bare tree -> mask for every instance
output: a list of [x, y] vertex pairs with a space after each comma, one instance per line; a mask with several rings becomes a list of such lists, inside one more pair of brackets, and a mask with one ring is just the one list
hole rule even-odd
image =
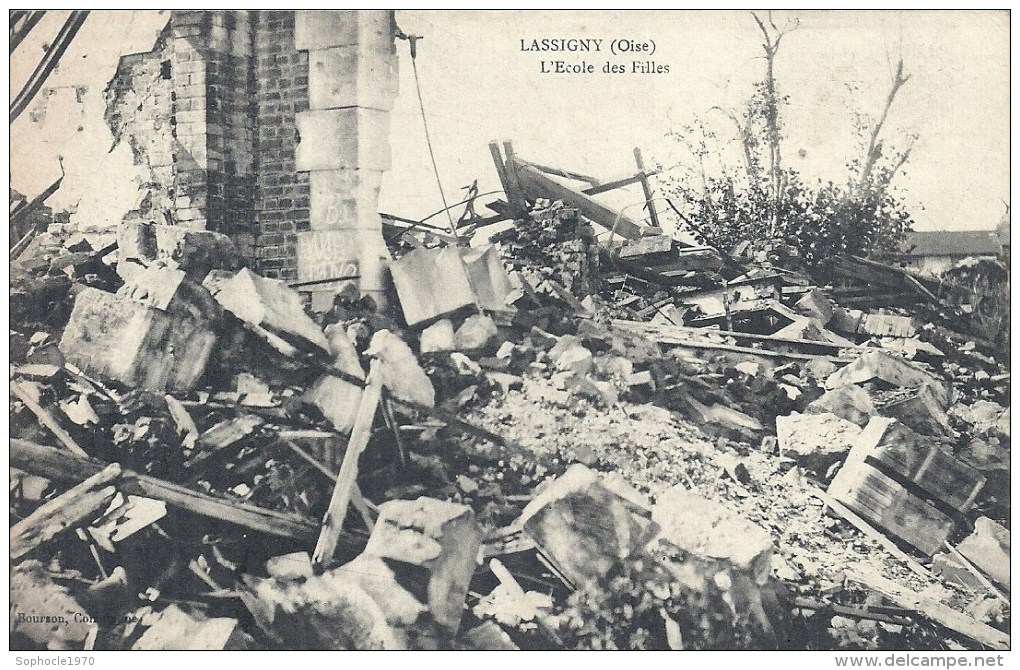
[[[891, 88], [880, 116], [871, 131], [868, 146], [864, 158], [858, 182], [858, 191], [866, 187], [870, 181], [876, 164], [883, 155], [883, 144], [880, 135], [897, 94], [902, 86], [909, 81], [912, 75], [904, 75], [904, 65], [901, 57], [898, 63], [892, 82]], [[902, 152], [883, 181], [887, 182], [902, 166], [907, 160], [912, 149], [912, 143]]]
[[770, 11], [768, 15], [768, 27], [757, 14], [752, 12], [752, 16], [757, 24], [763, 36], [764, 41], [762, 45], [766, 60], [766, 75], [764, 83], [763, 115], [769, 150], [769, 166], [773, 203], [770, 230], [774, 234], [778, 228], [778, 218], [781, 207], [784, 188], [782, 174], [781, 137], [779, 114], [780, 98], [777, 91], [774, 69], [775, 61], [783, 37], [799, 27], [799, 20], [794, 20], [782, 29], [777, 26]]
[[743, 122], [732, 110], [728, 110], [718, 106], [713, 106], [709, 111], [719, 111], [732, 121], [736, 128], [738, 137], [743, 153], [747, 175], [749, 183], [757, 183], [760, 178], [760, 169], [757, 151], [758, 144], [750, 118]]

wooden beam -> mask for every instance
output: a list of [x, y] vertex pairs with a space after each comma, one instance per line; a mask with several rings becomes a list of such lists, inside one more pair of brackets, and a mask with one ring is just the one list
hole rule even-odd
[[[237, 525], [267, 534], [305, 541], [315, 539], [318, 527], [305, 518], [194, 491], [183, 486], [123, 469], [118, 487], [124, 493], [156, 498], [186, 511], [213, 519]], [[101, 471], [107, 465], [101, 462], [75, 455], [63, 450], [11, 437], [10, 465], [31, 474], [58, 481], [79, 482]]]
[[1010, 646], [1010, 636], [986, 624], [982, 623], [939, 602], [934, 601], [880, 575], [855, 569], [847, 570], [847, 577], [888, 598], [898, 606], [912, 610], [947, 628], [965, 636], [995, 650], [1008, 650]]
[[19, 383], [12, 380], [9, 385], [12, 392], [36, 416], [40, 423], [48, 429], [68, 450], [81, 457], [88, 457], [89, 455], [45, 409], [35, 401]]
[[514, 211], [523, 215], [527, 213], [527, 201], [521, 183], [518, 168], [519, 161], [515, 157], [513, 146], [510, 141], [504, 141], [503, 145], [506, 157], [504, 168], [507, 180], [508, 193], [506, 193], [508, 201]]
[[68, 48], [89, 14], [89, 10], [73, 10], [53, 41], [48, 47], [42, 59], [24, 86], [11, 103], [10, 110], [10, 123], [14, 122], [29, 105], [34, 97], [42, 87], [46, 80], [59, 63], [60, 59]]
[[807, 486], [808, 491], [824, 503], [837, 514], [865, 535], [881, 544], [891, 555], [905, 563], [915, 573], [929, 579], [933, 578], [932, 573], [914, 559], [904, 552], [893, 542], [869, 524], [864, 519], [820, 489], [812, 486]]
[[860, 345], [849, 347], [835, 343], [797, 338], [788, 338], [710, 328], [701, 328], [685, 326], [667, 326], [638, 321], [632, 321], [620, 319], [614, 319], [611, 324], [621, 328], [634, 331], [671, 334], [677, 337], [703, 337], [718, 336], [753, 342], [771, 343], [788, 346], [802, 350], [815, 348], [837, 352], [841, 350], [856, 350], [862, 353], [875, 350], [873, 348]]
[[116, 494], [115, 486], [107, 486], [121, 474], [121, 467], [116, 463], [110, 465], [53, 499], [46, 502], [29, 515], [10, 528], [10, 558], [17, 560], [62, 532], [75, 526], [97, 512], [111, 501]]
[[488, 145], [500, 183], [504, 193], [508, 200], [511, 198], [511, 186], [508, 180], [507, 169], [498, 143], [493, 139]]
[[[10, 41], [9, 46], [10, 54], [12, 54], [31, 31], [45, 15], [45, 10], [37, 10], [33, 11], [20, 11], [16, 17], [14, 11], [11, 16], [12, 26], [10, 33]], [[25, 20], [19, 25], [14, 25], [21, 19]]]
[[603, 182], [593, 177], [586, 175], [553, 167], [540, 164], [530, 160], [518, 159], [522, 162], [533, 166], [546, 173], [590, 184], [592, 188], [599, 187]]
[[637, 239], [641, 237], [643, 226], [600, 203], [578, 190], [557, 182], [536, 168], [519, 160], [515, 162], [522, 187], [532, 198], [547, 198], [553, 200], [561, 200], [565, 205], [576, 208], [587, 218], [627, 239]]
[[587, 195], [595, 195], [620, 188], [637, 183], [641, 182], [646, 175], [640, 172], [638, 173], [600, 184], [599, 185], [583, 189], [581, 192]]
[[327, 566], [332, 560], [356, 483], [359, 457], [367, 446], [371, 433], [372, 424], [378, 408], [382, 390], [381, 363], [376, 359], [372, 359], [365, 389], [361, 397], [351, 434], [327, 511], [324, 516], [322, 526], [312, 558], [314, 566]]
[[640, 148], [635, 147], [634, 152], [637, 167], [641, 176], [640, 180], [645, 198], [645, 206], [648, 210], [652, 226], [659, 227], [659, 222], [657, 212], [653, 200], [653, 194], [649, 183], [645, 174], [645, 166]]

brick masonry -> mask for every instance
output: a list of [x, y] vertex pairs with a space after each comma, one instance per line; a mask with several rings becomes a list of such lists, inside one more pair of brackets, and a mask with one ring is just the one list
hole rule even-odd
[[294, 39], [295, 16], [293, 11], [259, 11], [255, 30], [255, 75], [257, 82], [257, 117], [256, 166], [257, 175], [256, 205], [259, 234], [257, 241], [257, 266], [264, 275], [286, 279], [297, 279], [297, 233], [310, 230], [310, 177], [308, 172], [298, 172], [295, 159], [298, 138], [296, 115], [307, 110], [309, 105], [308, 80], [308, 52], [296, 50]]
[[[360, 240], [368, 229], [378, 231], [377, 196], [381, 172], [389, 167], [388, 110], [396, 93], [392, 14], [348, 12], [306, 12], [259, 10], [175, 10], [153, 51], [124, 57], [107, 91], [107, 122], [117, 141], [129, 142], [136, 164], [147, 167], [141, 203], [124, 221], [152, 221], [223, 232], [231, 237], [260, 274], [287, 280], [298, 279], [299, 237], [316, 229], [349, 230]], [[316, 107], [310, 108], [310, 54], [315, 57]], [[365, 244], [352, 243], [335, 254], [357, 258]], [[386, 252], [379, 239], [380, 250], [369, 254], [375, 266]], [[316, 185], [318, 202], [312, 202]]]
[[107, 103], [105, 118], [116, 142], [127, 142], [131, 148], [134, 163], [143, 167], [147, 177], [140, 186], [145, 194], [139, 207], [129, 212], [125, 218], [126, 222], [153, 221], [160, 223], [170, 223], [169, 218], [174, 209], [174, 161], [172, 44], [169, 27], [162, 32], [152, 51], [128, 56], [121, 59], [114, 77], [105, 91]]

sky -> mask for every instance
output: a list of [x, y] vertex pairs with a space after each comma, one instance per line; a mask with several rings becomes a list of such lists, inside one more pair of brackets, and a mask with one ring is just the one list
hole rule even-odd
[[[633, 147], [641, 147], [647, 164], [661, 163], [667, 170], [663, 177], [690, 169], [694, 162], [667, 134], [700, 117], [725, 137], [731, 134], [730, 123], [712, 107], [739, 109], [764, 71], [760, 32], [746, 11], [397, 11], [397, 23], [405, 33], [421, 35], [417, 61], [422, 94], [439, 171], [449, 203], [463, 199], [463, 188], [477, 178], [482, 193], [500, 188], [487, 145], [490, 140], [512, 140], [519, 157], [609, 180], [635, 171]], [[998, 224], [1009, 196], [1009, 14], [1000, 11], [802, 11], [774, 13], [777, 26], [799, 25], [785, 37], [776, 62], [776, 79], [790, 102], [782, 111], [785, 163], [811, 178], [844, 180], [846, 161], [859, 153], [853, 128], [855, 114], [879, 114], [900, 56], [911, 79], [898, 94], [883, 135], [890, 140], [917, 134], [911, 160], [895, 181], [920, 230], [988, 229]], [[90, 217], [113, 221], [136, 203], [117, 201], [132, 179], [128, 149], [122, 144], [111, 154], [113, 140], [103, 118], [105, 83], [121, 54], [150, 50], [167, 13], [119, 12], [103, 14], [103, 22], [88, 22], [46, 86], [53, 90], [43, 123], [29, 123], [34, 106], [11, 127], [12, 186], [25, 193], [38, 193], [61, 173], [54, 156], [64, 154], [69, 172], [61, 191], [48, 203], [58, 208], [86, 195]], [[380, 211], [417, 219], [443, 208], [426, 145], [407, 41], [398, 41], [400, 89], [391, 118], [392, 169], [383, 178]], [[65, 13], [51, 11], [11, 63], [10, 89], [13, 96], [42, 54], [43, 42], [57, 31]], [[599, 53], [539, 53], [522, 50], [521, 42], [545, 38], [602, 39]], [[634, 59], [670, 69], [662, 74], [605, 74], [600, 70], [607, 61], [628, 66]], [[541, 62], [559, 60], [594, 64], [595, 74], [542, 74]], [[616, 38], [656, 45], [649, 56], [614, 55], [605, 51]], [[643, 200], [638, 187], [599, 196], [619, 209]], [[108, 176], [102, 189], [82, 187], [97, 170]], [[76, 84], [91, 83], [82, 101]]]
[[[760, 34], [750, 14], [743, 11], [397, 11], [397, 23], [405, 33], [421, 35], [416, 63], [436, 161], [449, 203], [463, 199], [462, 188], [477, 178], [482, 192], [500, 188], [487, 145], [489, 141], [511, 139], [519, 157], [608, 180], [635, 171], [633, 147], [641, 147], [646, 161], [679, 171], [693, 163], [667, 134], [700, 117], [723, 135], [730, 133], [730, 123], [712, 107], [738, 108], [764, 73]], [[853, 128], [855, 114], [880, 114], [899, 57], [911, 78], [896, 97], [883, 136], [891, 141], [917, 134], [910, 160], [895, 181], [920, 230], [989, 229], [999, 223], [1009, 198], [1009, 14], [1004, 11], [796, 11], [774, 13], [777, 26], [799, 25], [783, 39], [776, 63], [776, 79], [790, 102], [782, 111], [785, 164], [812, 178], [841, 181], [846, 175], [845, 163], [859, 151]], [[380, 210], [417, 219], [442, 208], [426, 145], [407, 41], [399, 41], [400, 91], [393, 110], [391, 134], [393, 169], [384, 177]], [[535, 38], [586, 38], [603, 40], [599, 53], [537, 53], [521, 49]], [[669, 67], [663, 74], [603, 74], [600, 68], [608, 61], [629, 66], [632, 59]], [[541, 60], [595, 64], [595, 74], [542, 74]], [[655, 43], [654, 55], [607, 54], [606, 50], [615, 39]], [[621, 208], [641, 199], [639, 188], [610, 195], [611, 204]]]

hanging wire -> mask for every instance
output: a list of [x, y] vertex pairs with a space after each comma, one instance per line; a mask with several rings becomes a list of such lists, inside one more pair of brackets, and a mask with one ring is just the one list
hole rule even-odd
[[441, 181], [432, 145], [424, 107], [416, 61], [416, 43], [422, 36], [408, 35], [398, 30], [397, 38], [408, 40], [416, 89], [428, 149], [439, 191], [449, 223], [450, 231], [454, 238], [458, 240], [456, 226], [449, 208]]

